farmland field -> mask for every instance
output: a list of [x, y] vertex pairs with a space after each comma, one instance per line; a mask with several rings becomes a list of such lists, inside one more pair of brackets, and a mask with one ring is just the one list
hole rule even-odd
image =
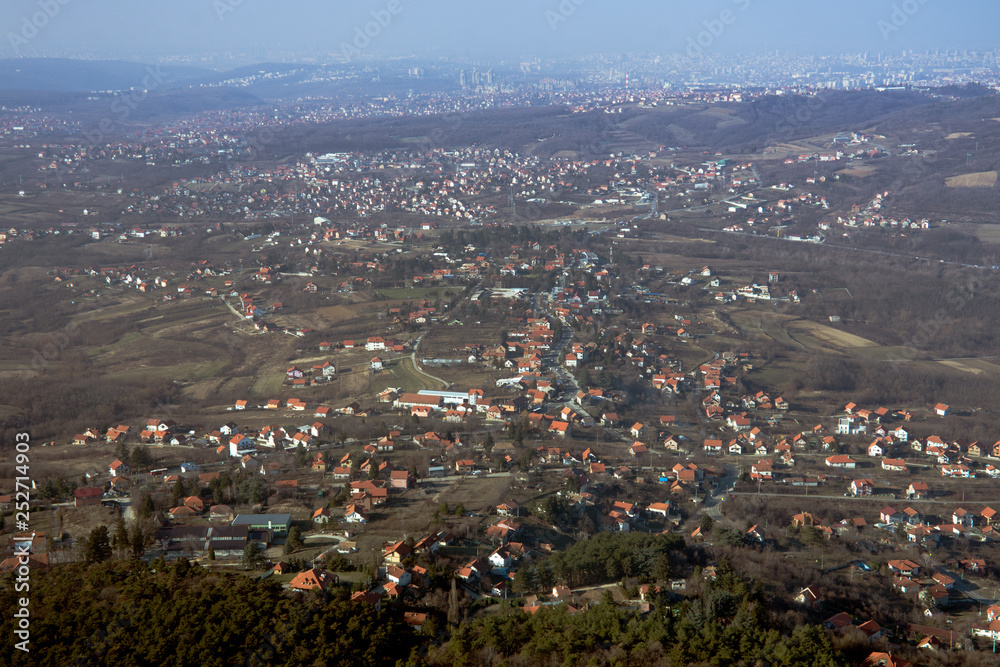
[[431, 379], [416, 371], [410, 358], [404, 358], [390, 365], [389, 372], [395, 379], [399, 387], [408, 392], [415, 392], [424, 389], [436, 390], [442, 388], [443, 383]]
[[950, 360], [940, 360], [937, 362], [951, 368], [976, 375], [989, 374], [1000, 375], [1000, 366], [982, 360], [974, 359], [954, 359]]
[[992, 187], [997, 183], [998, 171], [994, 171], [973, 173], [960, 175], [947, 178], [945, 182], [947, 187], [953, 188], [960, 187]]
[[877, 347], [877, 343], [835, 328], [809, 321], [799, 320], [789, 324], [793, 330], [800, 330], [821, 341], [835, 346], [842, 349]]

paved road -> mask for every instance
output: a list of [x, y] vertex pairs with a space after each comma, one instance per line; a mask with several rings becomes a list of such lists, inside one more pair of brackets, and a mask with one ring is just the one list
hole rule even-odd
[[450, 383], [438, 377], [432, 375], [422, 370], [418, 364], [416, 356], [419, 344], [424, 334], [422, 334], [415, 340], [413, 352], [411, 355], [411, 361], [414, 369], [417, 373], [434, 381], [441, 383], [443, 390], [450, 386]]
[[717, 480], [718, 485], [713, 493], [708, 494], [703, 505], [703, 511], [717, 521], [722, 519], [721, 506], [724, 497], [729, 494], [738, 477], [737, 468], [726, 463], [724, 466], [726, 472], [725, 476]]

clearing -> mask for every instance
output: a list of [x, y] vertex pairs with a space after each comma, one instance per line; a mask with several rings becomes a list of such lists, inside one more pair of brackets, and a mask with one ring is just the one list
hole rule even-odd
[[997, 182], [998, 171], [994, 171], [973, 173], [950, 177], [946, 179], [946, 186], [951, 188], [962, 187], [993, 187]]
[[790, 328], [800, 330], [823, 342], [842, 349], [848, 349], [878, 347], [877, 343], [853, 334], [821, 324], [805, 320], [798, 320], [788, 324]]

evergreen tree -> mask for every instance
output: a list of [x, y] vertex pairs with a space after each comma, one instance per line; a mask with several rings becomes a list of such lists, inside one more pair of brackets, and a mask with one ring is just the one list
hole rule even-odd
[[121, 558], [123, 552], [129, 548], [129, 537], [127, 528], [123, 519], [120, 516], [116, 523], [115, 532], [112, 539], [112, 544], [114, 547], [119, 558]]
[[137, 522], [133, 527], [132, 534], [130, 540], [130, 549], [132, 558], [138, 560], [145, 554], [145, 537], [141, 527]]
[[89, 564], [101, 562], [111, 558], [112, 552], [110, 538], [107, 526], [101, 525], [94, 528], [87, 537], [84, 544], [84, 561]]

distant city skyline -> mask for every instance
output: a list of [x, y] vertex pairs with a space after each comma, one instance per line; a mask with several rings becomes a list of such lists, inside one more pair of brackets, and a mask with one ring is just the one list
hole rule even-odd
[[6, 0], [0, 10], [0, 54], [6, 57], [29, 56], [93, 57], [150, 60], [219, 54], [247, 62], [282, 54], [282, 60], [321, 60], [410, 56], [515, 61], [526, 58], [567, 58], [596, 53], [694, 54], [783, 53], [822, 55], [865, 52], [898, 55], [904, 51], [991, 50], [1000, 46], [995, 27], [1000, 24], [1000, 3], [983, 0], [964, 0], [946, 3], [933, 0], [806, 2], [799, 0], [711, 0], [696, 2], [637, 0], [625, 3], [602, 0], [515, 0], [495, 1], [441, 0], [431, 4], [404, 0], [367, 0], [349, 3], [308, 0], [280, 3], [275, 0], [175, 0], [169, 4], [111, 0]]

